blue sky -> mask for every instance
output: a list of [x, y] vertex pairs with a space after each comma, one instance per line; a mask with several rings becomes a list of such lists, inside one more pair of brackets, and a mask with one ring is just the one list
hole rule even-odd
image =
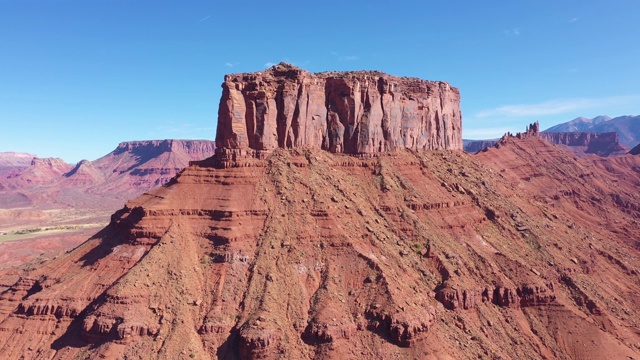
[[526, 124], [540, 119], [542, 129], [581, 116], [592, 117], [602, 114], [616, 116], [640, 113], [640, 27], [638, 23], [640, 1], [526, 1], [314, 1], [57, 1], [0, 1], [0, 151], [30, 152], [43, 157], [61, 157], [69, 162], [95, 159], [113, 150], [120, 141], [174, 138], [214, 139], [220, 88], [225, 73], [258, 71], [284, 60], [313, 72], [332, 70], [381, 70], [389, 74], [447, 81], [461, 90], [464, 138], [489, 138], [524, 129]]

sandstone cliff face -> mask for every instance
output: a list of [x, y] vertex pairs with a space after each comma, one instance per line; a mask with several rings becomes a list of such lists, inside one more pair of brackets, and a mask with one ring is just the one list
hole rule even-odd
[[117, 148], [113, 151], [113, 154], [119, 154], [127, 152], [131, 152], [146, 157], [167, 152], [175, 152], [189, 154], [201, 154], [206, 157], [214, 152], [215, 144], [208, 140], [182, 140], [166, 139], [163, 140], [128, 141], [120, 143]]
[[416, 150], [441, 149], [462, 149], [460, 99], [459, 90], [444, 82], [427, 81], [414, 78], [397, 77], [374, 71], [311, 73], [288, 64], [282, 63], [262, 72], [227, 75], [223, 84], [223, 93], [220, 103], [216, 142], [216, 146], [224, 151], [243, 154], [249, 153], [257, 157], [267, 154], [276, 148], [291, 148], [306, 147], [327, 150], [334, 153], [367, 155], [406, 148]]
[[572, 151], [578, 155], [593, 154], [604, 156], [619, 155], [624, 154], [629, 150], [624, 146], [619, 143], [619, 137], [616, 132], [600, 133], [578, 132], [562, 132], [558, 133], [548, 132], [541, 132], [540, 137], [552, 143], [570, 147]]

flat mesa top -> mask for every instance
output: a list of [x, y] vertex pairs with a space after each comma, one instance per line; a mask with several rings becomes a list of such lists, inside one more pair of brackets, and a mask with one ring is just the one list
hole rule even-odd
[[225, 81], [230, 81], [235, 82], [244, 79], [250, 79], [263, 76], [294, 79], [305, 75], [312, 76], [323, 79], [350, 78], [381, 78], [399, 80], [407, 82], [416, 82], [427, 83], [446, 84], [450, 86], [446, 81], [437, 81], [427, 80], [415, 77], [411, 77], [390, 75], [381, 71], [375, 70], [338, 71], [327, 71], [312, 73], [288, 63], [282, 62], [262, 71], [256, 72], [241, 73], [229, 74], [225, 76]]

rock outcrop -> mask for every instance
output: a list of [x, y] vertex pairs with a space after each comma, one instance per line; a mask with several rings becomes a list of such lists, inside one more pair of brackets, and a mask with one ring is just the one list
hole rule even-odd
[[80, 160], [72, 170], [64, 175], [67, 183], [63, 187], [78, 187], [89, 186], [101, 183], [105, 178], [105, 174], [93, 165], [90, 161], [86, 160]]
[[59, 179], [66, 173], [72, 170], [73, 166], [58, 158], [36, 158], [31, 159], [30, 165], [17, 171], [8, 175], [5, 179], [0, 179], [0, 190], [7, 189], [20, 189], [30, 187], [46, 185], [56, 182]]
[[[538, 122], [530, 124], [525, 133], [519, 133], [514, 136], [521, 138], [528, 136], [537, 136], [553, 144], [561, 146], [573, 153], [581, 157], [592, 154], [604, 157], [622, 155], [628, 152], [627, 148], [619, 142], [619, 135], [615, 132], [601, 133], [579, 132], [540, 132]], [[472, 153], [476, 153], [493, 146], [502, 140], [464, 140], [464, 151]]]
[[470, 153], [476, 153], [494, 145], [499, 140], [497, 139], [488, 139], [484, 140], [463, 140], [464, 151]]
[[640, 144], [639, 144], [633, 148], [633, 149], [629, 151], [629, 154], [633, 155], [637, 155], [640, 154]]
[[220, 103], [216, 143], [221, 152], [238, 155], [248, 154], [260, 158], [277, 148], [294, 148], [305, 147], [327, 150], [334, 153], [369, 155], [406, 148], [416, 150], [449, 149], [462, 150], [460, 99], [459, 90], [444, 82], [426, 81], [422, 79], [391, 76], [377, 71], [329, 72], [313, 74], [285, 63], [281, 63], [263, 72], [227, 75], [222, 85], [223, 93]]
[[215, 142], [207, 140], [180, 140], [169, 139], [165, 140], [130, 141], [120, 143], [114, 151], [92, 162], [94, 166], [105, 174], [105, 181], [88, 191], [99, 194], [110, 193], [108, 194], [120, 193], [122, 198], [129, 198], [152, 188], [165, 184], [192, 161], [205, 159], [215, 154]]
[[582, 156], [589, 154], [593, 154], [602, 156], [623, 155], [629, 150], [619, 142], [619, 137], [616, 132], [600, 133], [578, 132], [541, 132], [540, 137], [554, 144], [566, 146], [577, 155]]

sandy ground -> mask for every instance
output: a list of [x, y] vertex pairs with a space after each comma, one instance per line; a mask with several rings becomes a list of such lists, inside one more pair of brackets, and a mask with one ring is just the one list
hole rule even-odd
[[24, 208], [17, 209], [0, 209], [0, 269], [7, 269], [40, 262], [66, 251], [72, 249], [87, 239], [108, 224], [111, 211], [103, 210], [71, 209], [48, 209], [44, 210]]

